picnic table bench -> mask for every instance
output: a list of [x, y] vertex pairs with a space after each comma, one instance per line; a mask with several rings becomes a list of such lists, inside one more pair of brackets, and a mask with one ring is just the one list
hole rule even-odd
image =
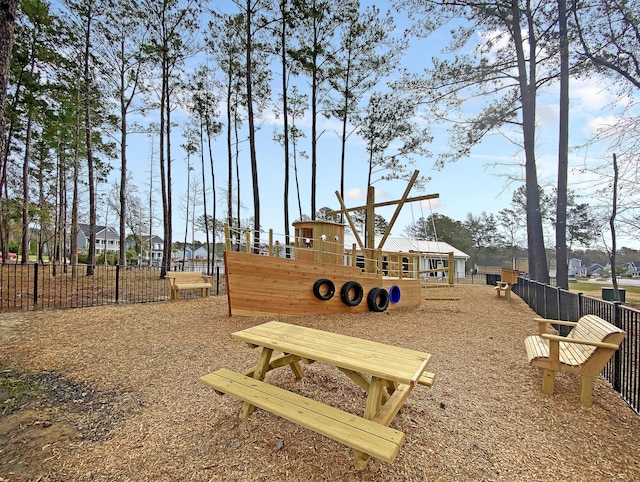
[[[273, 321], [234, 333], [230, 337], [244, 342], [253, 348], [261, 347], [259, 363], [242, 373], [221, 369], [200, 378], [201, 382], [213, 388], [219, 393], [226, 393], [245, 401], [240, 413], [241, 418], [247, 418], [256, 406], [348, 446], [354, 450], [354, 465], [359, 471], [365, 468], [371, 455], [388, 463], [393, 461], [405, 439], [404, 433], [388, 426], [416, 385], [432, 386], [436, 375], [424, 371], [430, 359], [430, 354], [290, 324]], [[368, 393], [363, 417], [358, 416], [264, 382], [265, 374], [270, 370], [289, 366], [295, 378], [302, 378], [303, 373], [300, 362], [307, 364], [322, 362], [336, 367]], [[272, 358], [274, 349], [283, 353]]]
[[170, 300], [175, 300], [179, 299], [180, 290], [199, 289], [201, 297], [209, 296], [210, 289], [212, 288], [211, 277], [198, 272], [176, 271], [171, 271], [166, 274], [166, 278], [169, 284], [170, 290]]
[[494, 288], [498, 297], [504, 294], [506, 299], [510, 301], [510, 297], [513, 285], [517, 284], [517, 277], [519, 272], [517, 270], [501, 269], [501, 280], [496, 282], [496, 286]]
[[504, 294], [506, 299], [510, 301], [511, 286], [510, 284], [505, 282], [499, 281], [497, 281], [494, 290], [496, 290], [496, 293], [499, 298], [502, 294]]
[[[595, 315], [584, 315], [577, 322], [573, 322], [536, 318], [538, 325], [538, 335], [531, 335], [525, 339], [525, 347], [530, 365], [543, 368], [542, 392], [552, 396], [554, 388], [555, 373], [559, 371], [581, 375], [581, 404], [589, 408], [592, 404], [593, 378], [598, 376], [625, 338], [626, 333], [603, 319]], [[552, 324], [574, 327], [566, 337], [558, 335]]]

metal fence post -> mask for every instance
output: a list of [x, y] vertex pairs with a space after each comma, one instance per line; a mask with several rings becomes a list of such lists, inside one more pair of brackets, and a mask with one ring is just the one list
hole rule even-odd
[[120, 265], [116, 263], [116, 270], [115, 291], [115, 302], [118, 303], [119, 301], [119, 295], [120, 275]]
[[[613, 376], [611, 381], [613, 387], [615, 391], [621, 393], [621, 368], [622, 364], [621, 355], [621, 350], [619, 349], [615, 351], [613, 359]], [[619, 301], [614, 301], [613, 305], [614, 309], [614, 316], [613, 325], [619, 328], [622, 328], [622, 324], [621, 307], [622, 303]]]
[[38, 263], [34, 263], [34, 292], [33, 297], [34, 309], [36, 308], [38, 300], [38, 296], [39, 278], [38, 280], [39, 267]]
[[578, 298], [578, 309], [577, 311], [578, 315], [578, 319], [580, 319], [583, 315], [583, 294], [584, 293], [580, 292], [577, 294]]

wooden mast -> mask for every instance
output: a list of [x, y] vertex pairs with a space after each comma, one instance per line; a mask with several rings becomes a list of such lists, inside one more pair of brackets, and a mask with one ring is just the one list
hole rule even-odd
[[[377, 252], [381, 251], [382, 247], [388, 238], [400, 212], [405, 203], [425, 200], [439, 198], [439, 194], [430, 194], [409, 198], [408, 196], [418, 176], [419, 171], [415, 170], [403, 194], [402, 198], [398, 200], [375, 203], [375, 187], [369, 186], [367, 193], [367, 204], [364, 206], [346, 208], [345, 204], [338, 191], [335, 192], [337, 198], [341, 207], [340, 210], [329, 211], [329, 214], [335, 214], [342, 213], [346, 218], [360, 248], [363, 252], [365, 259], [365, 272], [374, 273], [377, 271]], [[395, 211], [378, 246], [375, 246], [375, 208], [396, 205]], [[355, 226], [349, 212], [358, 211], [365, 210], [366, 214], [366, 225], [365, 230], [366, 236], [364, 244], [356, 231]]]

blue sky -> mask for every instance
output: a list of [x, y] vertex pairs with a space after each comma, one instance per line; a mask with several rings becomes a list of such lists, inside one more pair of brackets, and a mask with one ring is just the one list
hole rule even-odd
[[[433, 169], [433, 158], [420, 159], [414, 167], [431, 179], [424, 191], [428, 193], [439, 193], [439, 200], [405, 207], [392, 232], [393, 236], [404, 236], [404, 227], [419, 218], [436, 212], [462, 222], [468, 213], [478, 215], [483, 211], [495, 214], [509, 206], [513, 191], [522, 184], [508, 179], [523, 179], [523, 152], [500, 135], [490, 135], [473, 151], [470, 157], [448, 165], [439, 171]], [[258, 156], [262, 225], [265, 230], [273, 228], [276, 235], [284, 233], [283, 216], [283, 149], [272, 140], [274, 129], [280, 123], [269, 109], [263, 114], [258, 140]], [[597, 125], [613, 116], [610, 103], [615, 99], [610, 89], [594, 80], [580, 80], [571, 83], [571, 145], [581, 145], [592, 135]], [[557, 157], [558, 107], [555, 86], [551, 86], [539, 100], [537, 150], [539, 183], [548, 186], [555, 185]], [[339, 189], [339, 140], [335, 132], [338, 126], [335, 120], [320, 119], [320, 130], [324, 132], [318, 145], [317, 209], [324, 206], [339, 208], [334, 192]], [[365, 200], [367, 168], [364, 144], [358, 137], [352, 137], [347, 150], [347, 171], [345, 185], [345, 201], [348, 206], [363, 205]], [[185, 231], [186, 157], [179, 146], [183, 142], [177, 137], [173, 142], [173, 163], [174, 241], [183, 240]], [[139, 135], [130, 137], [129, 164], [142, 199], [148, 199], [149, 165], [152, 149], [148, 137]], [[577, 173], [577, 168], [597, 162], [611, 154], [592, 147], [589, 151], [577, 150], [571, 153], [570, 188], [588, 197], [592, 176]], [[418, 73], [442, 47], [437, 39], [413, 39], [403, 63], [411, 70]], [[221, 217], [227, 208], [221, 191], [226, 185], [226, 139], [222, 134], [215, 142], [214, 151], [218, 192], [218, 212]], [[248, 148], [246, 143], [242, 148], [241, 196], [244, 207], [241, 218], [249, 218], [253, 213]], [[299, 159], [299, 171], [304, 214], [310, 214], [310, 159]], [[381, 201], [400, 198], [406, 186], [404, 181], [376, 183], [376, 200]], [[433, 126], [434, 142], [430, 149], [435, 153], [447, 148], [446, 126]], [[290, 190], [290, 219], [294, 221], [298, 216], [293, 178]], [[621, 245], [640, 249], [640, 244], [634, 239], [623, 239]], [[393, 215], [393, 207], [376, 211], [388, 220]], [[162, 212], [159, 192], [155, 197], [155, 214]], [[308, 112], [298, 127], [310, 128], [310, 121]], [[300, 147], [310, 153], [309, 134]], [[191, 159], [196, 164], [195, 175], [200, 179], [199, 159]], [[157, 225], [153, 231], [162, 236], [162, 228]], [[204, 241], [204, 234], [196, 233], [194, 238]], [[278, 90], [277, 84], [274, 88], [274, 97]], [[191, 227], [187, 238], [191, 241]], [[579, 202], [594, 198], [584, 197]], [[157, 157], [157, 145], [153, 149]], [[153, 185], [160, 187], [156, 179]], [[114, 171], [114, 178], [120, 175]]]

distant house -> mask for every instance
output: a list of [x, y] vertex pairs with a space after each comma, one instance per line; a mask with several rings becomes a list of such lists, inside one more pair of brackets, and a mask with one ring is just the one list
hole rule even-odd
[[202, 260], [207, 258], [208, 251], [205, 247], [201, 246], [195, 249], [191, 246], [187, 245], [179, 249], [174, 249], [173, 253], [174, 253], [173, 257], [176, 259], [180, 259], [184, 258], [187, 260]]
[[[119, 233], [114, 228], [96, 225], [96, 236], [95, 247], [96, 255], [100, 255], [105, 251], [118, 252], [120, 248], [120, 244]], [[78, 239], [78, 250], [83, 253], [89, 253], [90, 226], [87, 224], [79, 224]]]
[[[454, 272], [456, 277], [465, 277], [466, 273], [466, 263], [470, 256], [447, 243], [440, 241], [412, 240], [407, 238], [393, 237], [388, 237], [386, 240], [382, 250], [394, 253], [420, 253], [420, 271], [443, 268], [441, 272], [428, 273], [428, 276], [433, 278], [440, 277], [446, 277], [448, 274], [448, 254], [453, 251], [454, 257]], [[347, 234], [344, 235], [344, 244], [345, 250], [351, 250], [353, 245], [357, 243], [355, 236]], [[375, 245], [378, 246], [380, 239], [376, 236]]]
[[586, 276], [586, 268], [582, 267], [582, 260], [575, 258], [570, 258], [568, 265], [568, 275], [576, 277], [582, 277]]
[[605, 267], [600, 264], [595, 263], [590, 266], [586, 268], [586, 275], [589, 276], [601, 276], [605, 275]]
[[[141, 252], [138, 253], [140, 261], [144, 264], [160, 265], [163, 257], [164, 241], [158, 235], [152, 235], [151, 237], [142, 235], [144, 236], [140, 236], [140, 246]], [[135, 241], [132, 236], [128, 236], [126, 243], [126, 249], [135, 249]]]
[[627, 263], [626, 268], [627, 268], [627, 272], [631, 277], [636, 278], [640, 277], [640, 261], [635, 261]]
[[208, 252], [206, 248], [201, 246], [194, 251], [192, 257], [195, 259], [206, 259], [207, 257]]

